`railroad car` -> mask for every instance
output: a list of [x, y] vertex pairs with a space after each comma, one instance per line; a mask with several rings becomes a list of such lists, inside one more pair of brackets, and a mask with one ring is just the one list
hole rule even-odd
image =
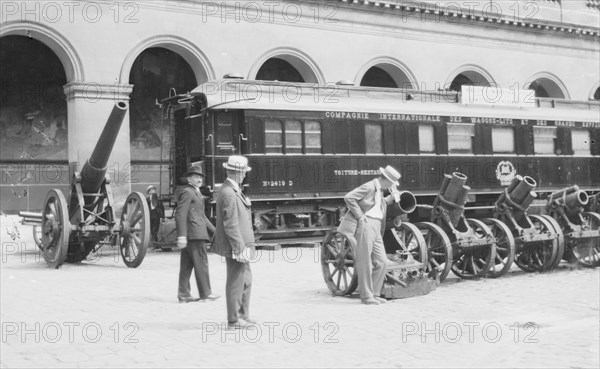
[[419, 207], [410, 220], [429, 219], [431, 207], [446, 173], [460, 172], [468, 177], [469, 206], [483, 208], [491, 206], [516, 175], [533, 177], [537, 183], [538, 199], [542, 200], [554, 191], [577, 184], [592, 197], [600, 193], [600, 104], [596, 101], [574, 101], [518, 96], [528, 94], [526, 90], [511, 91], [491, 88], [463, 89], [462, 93], [447, 91], [423, 91], [352, 86], [341, 84], [322, 85], [223, 78], [202, 84], [188, 94], [174, 94], [161, 102], [163, 117], [172, 128], [170, 184], [170, 195], [186, 180], [181, 177], [191, 162], [202, 162], [207, 176], [207, 194], [212, 195], [225, 179], [223, 164], [231, 154], [248, 156], [252, 170], [246, 178], [245, 189], [252, 200], [253, 220], [257, 236], [261, 239], [294, 237], [295, 242], [317, 236], [336, 226], [345, 210], [343, 197], [347, 192], [378, 175], [380, 167], [391, 165], [402, 173], [400, 189], [410, 191], [416, 196]]

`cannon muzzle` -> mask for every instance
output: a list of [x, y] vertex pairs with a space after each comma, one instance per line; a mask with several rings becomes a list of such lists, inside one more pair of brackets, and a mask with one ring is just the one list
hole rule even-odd
[[416, 198], [411, 192], [407, 191], [397, 191], [392, 193], [394, 197], [398, 198], [399, 201], [395, 202], [388, 207], [387, 212], [387, 217], [393, 217], [398, 216], [404, 214], [409, 214], [413, 212], [416, 208], [417, 203]]
[[556, 206], [564, 206], [567, 212], [576, 212], [581, 209], [588, 204], [589, 200], [587, 193], [579, 189], [578, 185], [574, 185], [574, 186], [552, 193], [549, 199], [549, 203], [553, 204]]
[[[125, 115], [127, 111], [128, 105], [124, 102], [117, 102], [114, 107], [90, 157], [86, 162], [81, 172], [81, 185], [83, 193], [94, 194], [98, 193], [104, 180], [107, 170], [107, 164], [113, 148]], [[94, 197], [88, 197], [85, 198], [86, 205], [95, 201]]]

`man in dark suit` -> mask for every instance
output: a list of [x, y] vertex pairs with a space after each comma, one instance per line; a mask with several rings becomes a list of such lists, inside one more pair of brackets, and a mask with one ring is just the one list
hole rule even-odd
[[[380, 176], [362, 185], [345, 195], [344, 199], [348, 209], [337, 230], [347, 235], [355, 252], [355, 269], [358, 276], [360, 297], [362, 303], [370, 305], [378, 305], [387, 301], [380, 297], [384, 282], [387, 259], [382, 238], [385, 228], [387, 206], [394, 201], [398, 201], [396, 187], [401, 176], [394, 168], [389, 165], [385, 168], [380, 168]], [[390, 189], [393, 194], [383, 198], [383, 191]]]
[[226, 286], [226, 294], [228, 329], [243, 329], [254, 328], [256, 322], [249, 318], [249, 306], [252, 282], [252, 275], [249, 262], [254, 256], [254, 236], [252, 224], [251, 202], [242, 192], [242, 182], [247, 172], [251, 170], [247, 158], [240, 156], [230, 156], [223, 165], [227, 173], [227, 178], [219, 189], [216, 202], [216, 229], [213, 244], [213, 251], [225, 257], [227, 273]]
[[[177, 232], [177, 246], [182, 248], [181, 252], [178, 294], [179, 303], [184, 303], [201, 300], [206, 301], [216, 300], [219, 296], [212, 294], [210, 282], [206, 244], [214, 233], [215, 228], [205, 215], [204, 206], [204, 199], [200, 192], [200, 188], [204, 177], [201, 165], [194, 165], [184, 174], [189, 183], [178, 192], [177, 207], [175, 213], [175, 217]], [[199, 298], [191, 297], [190, 277], [193, 269], [199, 293]]]

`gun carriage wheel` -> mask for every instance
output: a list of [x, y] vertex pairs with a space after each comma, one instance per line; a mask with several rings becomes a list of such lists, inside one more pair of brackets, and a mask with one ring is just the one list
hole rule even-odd
[[402, 254], [410, 254], [418, 262], [426, 264], [427, 260], [427, 244], [423, 235], [416, 225], [404, 222], [399, 226], [393, 227], [389, 230], [393, 236], [400, 248], [399, 252]]
[[71, 227], [66, 199], [60, 190], [54, 189], [48, 192], [45, 199], [42, 214], [42, 232], [41, 241], [44, 258], [49, 266], [53, 268], [59, 268], [64, 262], [67, 256]]
[[350, 239], [345, 235], [336, 231], [331, 231], [326, 236], [323, 243], [321, 253], [321, 263], [323, 276], [328, 288], [334, 295], [339, 296], [348, 295], [355, 291], [358, 285], [358, 277], [355, 272], [354, 253]]
[[[578, 262], [582, 267], [593, 268], [600, 266], [600, 237], [594, 237], [590, 238], [575, 240], [570, 240], [571, 244], [568, 250], [565, 254], [566, 259], [572, 262]], [[581, 215], [584, 222], [587, 226], [588, 230], [598, 232], [600, 229], [600, 214], [592, 212], [583, 212]]]
[[43, 232], [41, 226], [36, 224], [37, 225], [33, 225], [32, 232], [34, 241], [39, 249], [43, 252], [44, 250], [42, 240], [42, 236]]
[[446, 233], [442, 229], [442, 228], [431, 222], [421, 222], [416, 224], [423, 235], [427, 246], [428, 266], [427, 270], [430, 272], [436, 269], [441, 283], [448, 275], [452, 266], [453, 260], [452, 247], [450, 239]]
[[557, 246], [556, 255], [550, 268], [553, 269], [557, 267], [564, 256], [565, 248], [565, 242], [564, 233], [559, 224], [557, 220], [552, 217], [548, 215], [542, 215], [552, 226], [556, 234], [557, 242]]
[[[463, 279], [473, 279], [485, 276], [489, 271], [495, 260], [495, 241], [490, 228], [481, 221], [473, 218], [468, 218], [467, 223], [473, 230], [473, 235], [479, 240], [485, 241], [481, 246], [459, 246], [455, 248], [456, 252], [452, 268], [453, 273]], [[461, 242], [470, 242], [467, 240], [461, 240]]]
[[135, 268], [141, 264], [145, 256], [150, 238], [150, 229], [149, 210], [145, 197], [139, 192], [133, 192], [128, 197], [123, 208], [121, 216], [121, 225], [120, 234], [121, 238], [120, 251], [123, 261], [128, 267]]
[[[515, 263], [523, 270], [529, 272], [535, 272], [546, 271], [552, 268], [558, 253], [558, 238], [555, 236], [548, 240], [533, 242], [522, 242], [515, 257]], [[542, 216], [536, 215], [531, 215], [530, 218], [537, 234], [541, 235], [546, 233], [550, 236], [555, 233], [554, 228], [548, 220]]]
[[515, 256], [515, 240], [510, 229], [506, 224], [499, 220], [494, 218], [487, 218], [483, 221], [490, 229], [493, 235], [496, 239], [496, 254], [494, 262], [492, 264], [488, 273], [488, 277], [495, 278], [499, 277], [507, 273], [513, 264]]

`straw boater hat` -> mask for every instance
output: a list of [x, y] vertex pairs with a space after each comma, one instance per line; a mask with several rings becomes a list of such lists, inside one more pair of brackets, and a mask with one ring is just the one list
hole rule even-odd
[[240, 171], [244, 170], [249, 171], [251, 171], [251, 167], [248, 166], [248, 160], [246, 157], [240, 156], [230, 156], [228, 159], [227, 163], [223, 163], [223, 167], [228, 170]]
[[155, 189], [156, 191], [156, 186], [154, 185], [149, 185], [146, 190], [146, 194], [147, 193], [152, 189]]
[[193, 174], [197, 174], [203, 177], [205, 177], [201, 164], [192, 164], [189, 168], [184, 174], [184, 175], [182, 176], [187, 177]]
[[399, 184], [399, 180], [401, 177], [400, 173], [393, 168], [393, 167], [389, 165], [384, 168], [379, 168], [381, 174], [391, 181], [392, 181], [394, 185], [398, 186]]

